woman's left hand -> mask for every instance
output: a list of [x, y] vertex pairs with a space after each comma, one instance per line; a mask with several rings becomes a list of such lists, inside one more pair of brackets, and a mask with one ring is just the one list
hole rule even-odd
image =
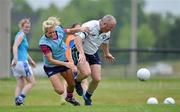
[[36, 63], [32, 60], [28, 63], [32, 64], [30, 65], [35, 68], [36, 67]]

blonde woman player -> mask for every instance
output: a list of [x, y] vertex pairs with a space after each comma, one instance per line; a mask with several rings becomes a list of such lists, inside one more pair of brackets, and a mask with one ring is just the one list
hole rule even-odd
[[[67, 32], [68, 29], [63, 29], [68, 33], [66, 38], [65, 39], [66, 44], [67, 46], [66, 53], [66, 57], [69, 62], [74, 63], [73, 58], [72, 60], [71, 48], [75, 46], [74, 40], [75, 36], [74, 37], [74, 32], [70, 33], [72, 32]], [[59, 29], [59, 28], [61, 24], [59, 20], [59, 18], [52, 16], [47, 19], [50, 20], [54, 21], [54, 22], [56, 26], [56, 30]], [[81, 83], [84, 91], [86, 91], [88, 87], [88, 80], [86, 79], [84, 79]], [[61, 101], [61, 105], [64, 105], [65, 104], [65, 100], [67, 93], [66, 88], [63, 94], [62, 93]], [[82, 25], [78, 23], [74, 23], [70, 28], [80, 28], [81, 26]], [[75, 69], [77, 68], [73, 69], [74, 78], [77, 77], [78, 73], [77, 75], [77, 69]], [[64, 82], [64, 88], [68, 87], [67, 86], [67, 84], [65, 80]]]
[[67, 58], [66, 57], [66, 49], [67, 47], [64, 41], [62, 40], [66, 37], [66, 33], [71, 33], [81, 31], [86, 31], [86, 28], [69, 29], [65, 30], [60, 26], [57, 26], [55, 22], [52, 20], [49, 19], [43, 22], [43, 28], [44, 34], [41, 38], [39, 42], [40, 48], [44, 55], [43, 54], [44, 69], [54, 89], [57, 94], [62, 95], [64, 92], [64, 84], [60, 81], [59, 76], [62, 76], [66, 81], [68, 85], [67, 88], [67, 95], [65, 99], [68, 102], [75, 106], [80, 105], [80, 103], [73, 97], [74, 85], [75, 85], [73, 77], [72, 68], [73, 70], [76, 68], [73, 63], [68, 62]]
[[[35, 68], [35, 63], [29, 55], [27, 49], [28, 51], [28, 47], [27, 34], [29, 33], [31, 25], [30, 20], [26, 18], [23, 18], [19, 23], [19, 25], [20, 31], [16, 34], [13, 47], [13, 58], [11, 66], [12, 66], [14, 76], [16, 77], [17, 81], [17, 83], [15, 91], [15, 103], [17, 106], [23, 104], [26, 96], [27, 94], [35, 84], [35, 80], [33, 74], [31, 66], [28, 64], [31, 64], [33, 68], [34, 66]], [[24, 82], [26, 81], [27, 83]]]

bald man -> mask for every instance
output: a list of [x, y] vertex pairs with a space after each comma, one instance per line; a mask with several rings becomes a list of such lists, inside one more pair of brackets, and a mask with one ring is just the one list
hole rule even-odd
[[[87, 22], [82, 25], [84, 27], [89, 27], [90, 31], [91, 32], [80, 32], [76, 34], [75, 42], [75, 46], [72, 50], [72, 54], [74, 61], [77, 65], [78, 69], [80, 72], [80, 73], [76, 78], [75, 80], [76, 84], [76, 93], [77, 91], [78, 95], [83, 96], [85, 103], [85, 105], [92, 105], [92, 102], [91, 97], [93, 93], [97, 87], [101, 79], [101, 63], [100, 59], [98, 55], [98, 50], [100, 46], [102, 47], [104, 54], [105, 59], [109, 61], [109, 62], [113, 62], [115, 58], [113, 57], [109, 51], [109, 42], [111, 30], [115, 27], [116, 23], [116, 19], [111, 15], [105, 15], [104, 17], [99, 20], [92, 20]], [[88, 89], [84, 91], [83, 90], [81, 86], [81, 81], [89, 76], [90, 75], [92, 79], [91, 81], [90, 81]]]

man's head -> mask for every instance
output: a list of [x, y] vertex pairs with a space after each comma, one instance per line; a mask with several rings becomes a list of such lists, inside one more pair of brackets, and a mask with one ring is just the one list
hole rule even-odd
[[115, 26], [116, 25], [116, 21], [115, 17], [114, 17], [111, 15], [105, 15], [100, 21], [100, 28], [101, 32], [108, 32], [112, 30]]

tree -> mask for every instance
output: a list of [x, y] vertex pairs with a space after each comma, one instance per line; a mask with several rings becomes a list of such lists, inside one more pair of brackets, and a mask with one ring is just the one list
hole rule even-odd
[[12, 3], [11, 16], [12, 14], [11, 19], [11, 25], [12, 23], [11, 28], [11, 37], [12, 39], [10, 40], [14, 40], [14, 37], [18, 30], [19, 30], [18, 26], [18, 22], [23, 18], [28, 17], [26, 18], [31, 17], [32, 17], [33, 11], [29, 4], [28, 4], [26, 0], [12, 0]]
[[168, 38], [169, 36], [169, 41], [170, 45], [169, 43], [169, 48], [180, 48], [180, 43], [179, 45], [180, 39], [180, 31], [179, 33], [180, 25], [180, 18], [176, 18], [173, 26], [170, 30], [169, 33]]
[[28, 4], [26, 0], [12, 0], [12, 12], [16, 12], [17, 14], [17, 12], [28, 13], [33, 12], [33, 11], [29, 4]]
[[[117, 41], [118, 39], [116, 38], [122, 38], [118, 35], [122, 32], [120, 31], [119, 33], [119, 29], [127, 24], [130, 25], [131, 21], [131, 0], [112, 0], [113, 6], [113, 15], [116, 17], [117, 21], [117, 25], [115, 29], [114, 28], [113, 33], [112, 37], [113, 35], [112, 45], [114, 45], [114, 47], [117, 47], [118, 41]], [[138, 6], [138, 10], [137, 8], [138, 14], [138, 25], [144, 21], [144, 17], [143, 19], [144, 13], [143, 14], [144, 1], [142, 0], [138, 0], [137, 4]], [[129, 33], [131, 33], [130, 29], [129, 28]], [[126, 37], [127, 39], [129, 38], [127, 37]], [[142, 21], [139, 21], [140, 20]], [[130, 39], [130, 36], [129, 37]]]

